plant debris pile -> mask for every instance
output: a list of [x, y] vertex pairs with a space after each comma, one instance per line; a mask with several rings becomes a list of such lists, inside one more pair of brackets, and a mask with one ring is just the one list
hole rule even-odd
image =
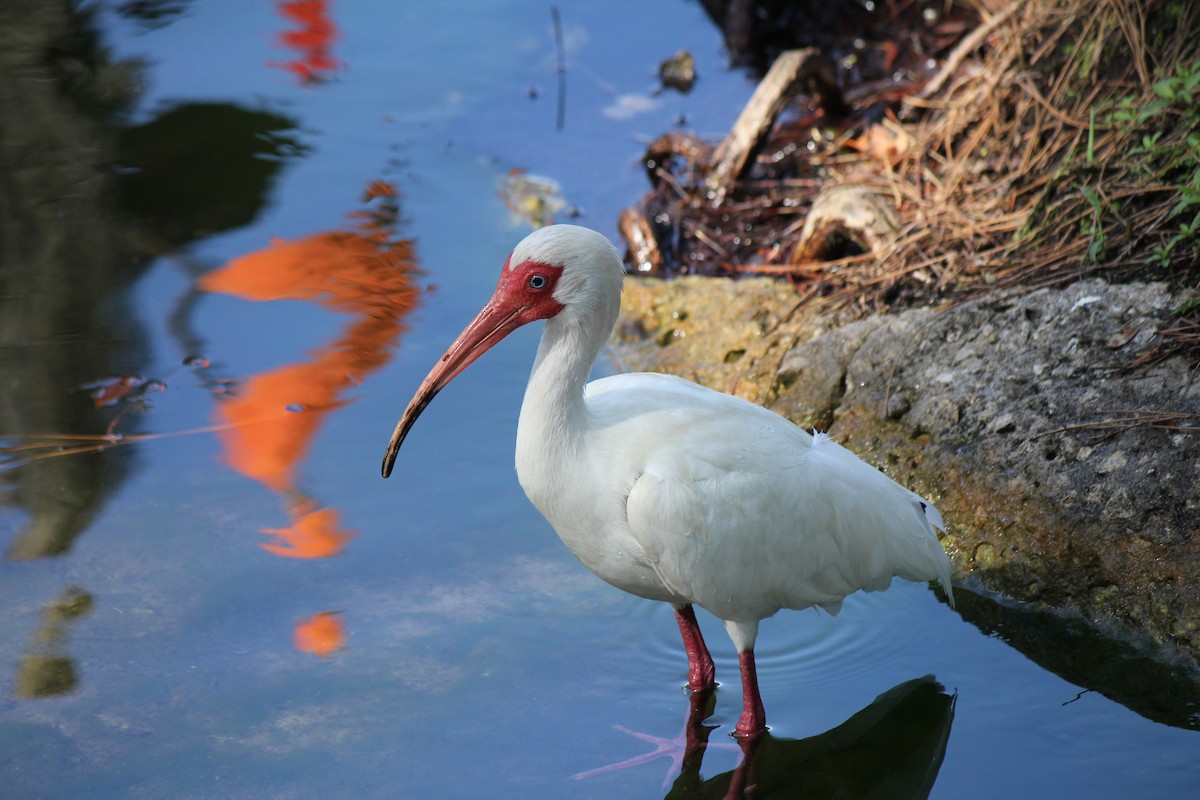
[[[869, 12], [857, 3], [838, 4], [864, 32], [847, 40], [847, 24], [830, 9], [816, 18], [832, 31], [820, 51], [829, 68], [808, 75], [735, 176], [714, 186], [715, 148], [684, 133], [667, 134], [650, 145], [645, 159], [653, 190], [620, 221], [635, 271], [654, 274], [779, 274], [792, 280], [803, 293], [864, 314], [887, 307], [951, 301], [1002, 287], [1060, 286], [1093, 274], [1111, 281], [1163, 280], [1178, 292], [1200, 288], [1200, 5], [1186, 0], [1009, 0], [926, 4], [887, 0]], [[863, 188], [879, 207], [874, 237], [843, 230], [815, 244], [804, 225], [823, 191], [847, 184]], [[757, 56], [734, 45], [748, 38], [744, 20], [771, 18], [743, 11], [746, 3], [730, 2], [720, 15], [713, 0], [704, 6], [723, 25], [733, 58], [750, 64], [806, 42], [794, 25], [777, 22]], [[1147, 359], [1183, 350], [1200, 357], [1200, 297], [1182, 304]]]

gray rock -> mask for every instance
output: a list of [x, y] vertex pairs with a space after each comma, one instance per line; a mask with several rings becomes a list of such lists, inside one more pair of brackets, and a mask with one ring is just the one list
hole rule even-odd
[[[641, 332], [616, 346], [626, 368], [673, 371], [763, 403], [805, 426], [827, 429], [840, 441], [938, 503], [949, 525], [944, 542], [964, 582], [1016, 599], [1082, 615], [1100, 628], [1192, 665], [1200, 661], [1200, 383], [1183, 357], [1137, 360], [1151, 351], [1179, 301], [1160, 284], [1111, 285], [1089, 279], [1060, 290], [999, 294], [938, 311], [923, 308], [844, 324], [832, 314], [794, 319], [783, 299], [758, 286], [748, 302], [730, 282], [669, 283], [672, 308], [705, 308], [705, 315], [689, 314], [686, 360], [651, 318], [637, 315], [663, 284], [635, 283], [622, 330]], [[729, 335], [757, 317], [773, 320], [739, 348]], [[710, 336], [719, 343], [711, 354], [702, 345]], [[733, 364], [726, 354], [743, 351]]]

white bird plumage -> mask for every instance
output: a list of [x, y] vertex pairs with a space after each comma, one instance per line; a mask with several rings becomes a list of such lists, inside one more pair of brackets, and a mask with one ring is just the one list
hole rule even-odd
[[513, 250], [492, 299], [429, 374], [397, 426], [384, 466], [385, 476], [410, 425], [443, 386], [510, 330], [535, 319], [547, 319], [521, 410], [517, 433], [516, 468], [522, 488], [569, 548], [595, 574], [621, 590], [674, 605], [688, 651], [691, 684], [712, 682], [712, 665], [690, 607], [698, 604], [722, 620], [741, 657], [745, 706], [736, 731], [743, 736], [757, 736], [765, 722], [752, 658], [759, 621], [781, 610], [818, 606], [835, 615], [849, 593], [887, 589], [893, 577], [940, 581], [952, 603], [950, 563], [935, 534], [944, 524], [936, 508], [820, 433], [810, 434], [763, 407], [671, 376], [647, 373], [617, 375], [586, 384], [588, 373], [617, 320], [624, 271], [619, 254], [605, 237], [584, 227], [553, 225], [533, 232]]

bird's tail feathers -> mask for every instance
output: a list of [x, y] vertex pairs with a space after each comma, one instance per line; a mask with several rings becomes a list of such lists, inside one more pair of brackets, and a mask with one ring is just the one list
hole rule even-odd
[[948, 604], [953, 608], [954, 602], [951, 580], [951, 563], [937, 536], [937, 530], [944, 531], [945, 527], [943, 519], [939, 511], [933, 504], [917, 495], [913, 494], [917, 510], [927, 527], [924, 535], [907, 539], [910, 546], [920, 542], [916, 550], [905, 548], [906, 555], [896, 554], [912, 573], [906, 575], [902, 570], [899, 574], [911, 580], [936, 579], [946, 593]]
[[932, 526], [935, 530], [945, 531], [945, 524], [939, 510], [931, 503], [923, 499], [918, 498], [926, 519]]

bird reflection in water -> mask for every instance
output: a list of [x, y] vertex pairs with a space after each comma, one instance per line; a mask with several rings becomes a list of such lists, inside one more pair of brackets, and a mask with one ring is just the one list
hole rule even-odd
[[394, 227], [399, 217], [397, 190], [387, 182], [374, 180], [364, 189], [365, 208], [351, 213], [352, 227], [348, 230], [326, 231], [295, 240], [277, 240], [266, 248], [240, 257], [198, 279], [200, 289], [253, 301], [298, 300], [313, 301], [330, 310], [353, 315], [339, 338], [311, 352], [303, 362], [279, 366], [239, 381], [235, 390], [216, 404], [217, 427], [226, 462], [238, 472], [257, 481], [283, 497], [290, 524], [285, 527], [260, 529], [272, 539], [261, 546], [276, 555], [304, 559], [325, 558], [339, 554], [354, 534], [342, 527], [337, 509], [325, 507], [297, 487], [296, 473], [329, 413], [348, 403], [347, 394], [386, 362], [404, 327], [402, 319], [416, 304], [419, 292], [412, 279], [415, 265], [411, 240], [395, 236]]
[[[347, 396], [365, 377], [387, 363], [404, 327], [403, 318], [417, 303], [419, 295], [413, 279], [415, 261], [411, 240], [396, 236], [395, 227], [400, 217], [397, 189], [389, 183], [378, 180], [369, 182], [363, 194], [364, 207], [350, 214], [351, 229], [321, 232], [296, 240], [273, 242], [269, 247], [240, 257], [198, 279], [199, 289], [253, 301], [298, 300], [313, 301], [330, 310], [351, 315], [351, 321], [335, 340], [310, 352], [303, 362], [280, 366], [239, 380], [231, 391], [217, 395], [216, 427], [228, 466], [280, 495], [290, 524], [259, 530], [271, 538], [259, 546], [277, 556], [296, 559], [322, 559], [340, 555], [355, 534], [343, 526], [339, 509], [326, 506], [299, 487], [297, 473], [313, 441], [329, 414], [352, 400]], [[325, 611], [296, 623], [293, 633], [296, 650], [326, 658], [343, 649], [344, 631], [340, 613]]]
[[[574, 775], [575, 779], [587, 779], [646, 763], [654, 758], [669, 757], [673, 761], [665, 782], [677, 775], [666, 796], [670, 800], [698, 800], [710, 798], [830, 798], [835, 797], [904, 799], [929, 797], [944, 758], [953, 720], [956, 700], [930, 675], [897, 685], [837, 727], [822, 734], [801, 740], [778, 738], [767, 732], [757, 738], [740, 738], [737, 744], [708, 741], [714, 728], [703, 724], [713, 707], [713, 690], [690, 692], [688, 717], [682, 734], [672, 740], [633, 734], [657, 745], [652, 753]], [[736, 747], [743, 751], [736, 768], [706, 779], [699, 773], [706, 749]]]

